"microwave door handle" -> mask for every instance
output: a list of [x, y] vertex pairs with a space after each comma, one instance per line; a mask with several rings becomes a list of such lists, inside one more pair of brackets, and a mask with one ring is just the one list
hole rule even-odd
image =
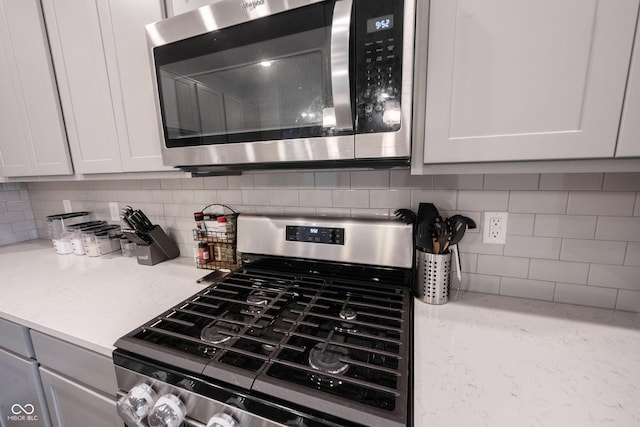
[[353, 131], [353, 126], [350, 85], [349, 76], [349, 47], [351, 20], [352, 0], [338, 0], [335, 2], [331, 34], [331, 73], [332, 93], [335, 112], [336, 129], [340, 131]]

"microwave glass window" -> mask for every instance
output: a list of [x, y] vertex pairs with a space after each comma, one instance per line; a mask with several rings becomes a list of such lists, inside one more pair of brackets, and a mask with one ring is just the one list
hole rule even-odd
[[[331, 13], [321, 4], [314, 8], [305, 8], [287, 13], [315, 13], [314, 19], [302, 18], [293, 21], [287, 17], [287, 25], [280, 25], [278, 15], [251, 22], [250, 31], [242, 31], [245, 24], [157, 48], [155, 52], [167, 146], [179, 146], [248, 141], [266, 139], [282, 139], [333, 135], [335, 131], [327, 113], [333, 108], [330, 68]], [[290, 23], [297, 22], [310, 28], [300, 29]], [[191, 53], [182, 60], [185, 51]], [[265, 21], [263, 25], [255, 25], [259, 21]]]

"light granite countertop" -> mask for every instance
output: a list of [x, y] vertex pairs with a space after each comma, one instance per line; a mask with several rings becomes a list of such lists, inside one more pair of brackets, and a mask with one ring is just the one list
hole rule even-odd
[[[497, 427], [528, 426], [640, 426], [640, 314], [489, 295], [466, 293], [444, 305], [434, 306], [415, 300], [414, 418], [416, 427], [477, 426]], [[135, 259], [116, 255], [100, 258], [55, 254], [50, 241], [39, 240], [0, 247], [0, 316], [110, 357], [114, 342], [120, 337], [203, 288], [194, 281], [208, 272], [194, 267], [188, 258], [167, 261], [153, 266], [138, 265]]]
[[493, 427], [530, 426], [640, 426], [640, 314], [506, 297], [468, 293], [444, 305], [434, 306], [415, 300], [415, 360], [414, 377], [415, 391], [414, 406], [416, 426], [489, 426]]
[[77, 256], [73, 254], [56, 255], [50, 240], [34, 240], [27, 242], [0, 247], [0, 317], [26, 326], [110, 357], [117, 339], [203, 288], [196, 280], [206, 274], [208, 270], [199, 270], [185, 257], [163, 262], [153, 266], [139, 265], [135, 257], [124, 257], [117, 253], [101, 257]]

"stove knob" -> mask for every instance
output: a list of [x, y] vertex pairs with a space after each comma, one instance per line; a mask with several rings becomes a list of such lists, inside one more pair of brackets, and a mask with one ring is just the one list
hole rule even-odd
[[207, 427], [238, 427], [239, 425], [238, 421], [230, 415], [225, 413], [218, 413], [211, 418], [207, 423]]
[[176, 396], [172, 394], [167, 394], [160, 397], [151, 410], [147, 418], [148, 423], [150, 427], [178, 427], [184, 421], [186, 414], [186, 408], [183, 402]]
[[117, 405], [117, 409], [118, 413], [128, 427], [144, 426], [143, 419], [147, 416], [151, 409], [157, 396], [154, 390], [149, 385], [141, 383], [131, 389], [127, 395], [118, 400]]

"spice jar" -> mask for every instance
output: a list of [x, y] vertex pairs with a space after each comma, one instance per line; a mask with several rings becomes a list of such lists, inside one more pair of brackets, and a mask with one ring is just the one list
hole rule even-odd
[[198, 259], [200, 263], [204, 263], [209, 262], [210, 258], [210, 254], [208, 244], [205, 242], [200, 242], [198, 245]]
[[227, 238], [227, 218], [224, 216], [219, 216], [216, 218], [219, 237], [224, 239]]
[[194, 219], [196, 223], [196, 226], [198, 235], [203, 235], [205, 234], [204, 213], [202, 212], [195, 212], [194, 215]]

